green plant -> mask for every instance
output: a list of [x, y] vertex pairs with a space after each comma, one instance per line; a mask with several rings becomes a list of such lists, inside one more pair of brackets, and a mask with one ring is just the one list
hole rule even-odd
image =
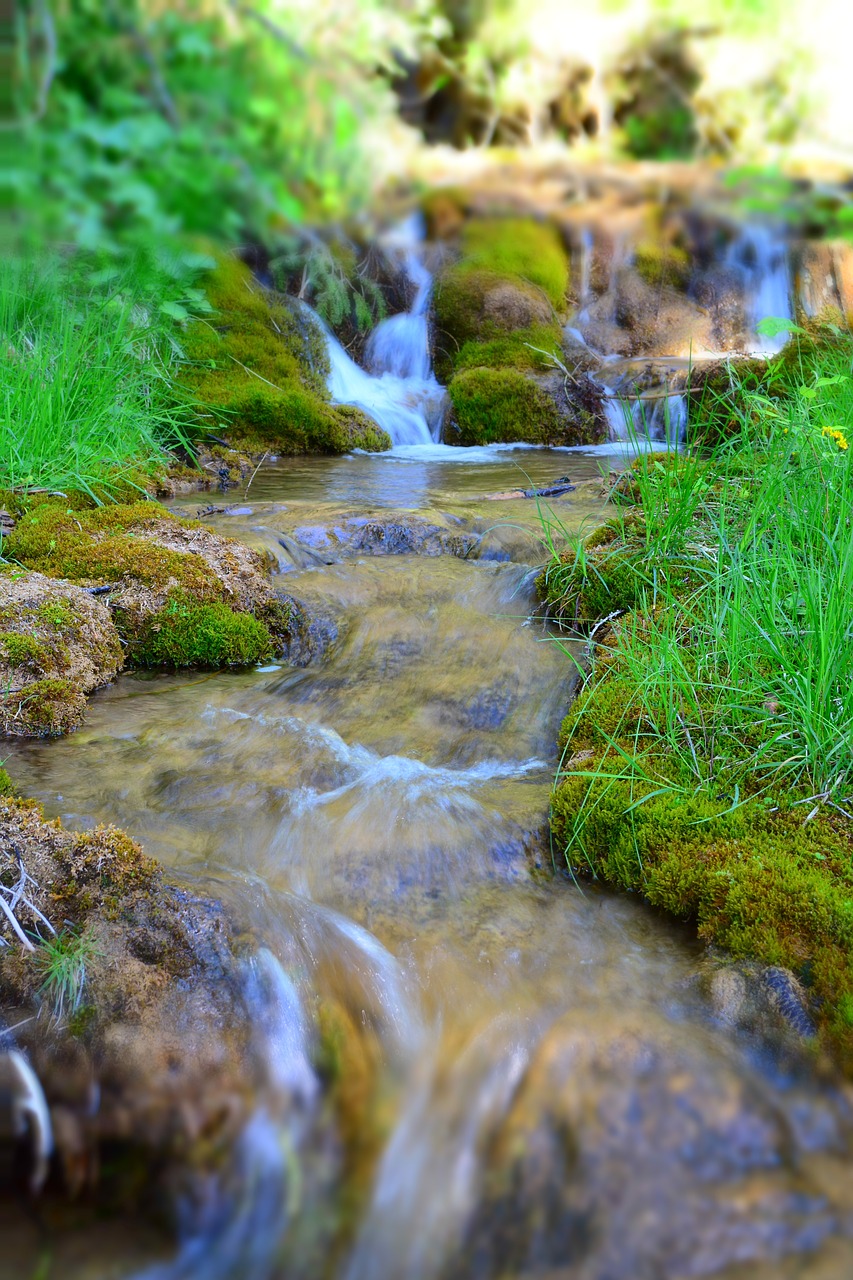
[[295, 285], [298, 296], [308, 301], [327, 324], [336, 331], [348, 322], [356, 331], [367, 331], [387, 315], [387, 307], [381, 287], [368, 273], [368, 262], [359, 260], [353, 247], [339, 242], [327, 243], [314, 234], [303, 238], [292, 237], [281, 244], [269, 265], [281, 287], [286, 283]]
[[69, 928], [52, 937], [40, 941], [33, 957], [33, 962], [41, 979], [40, 995], [51, 1005], [54, 1018], [58, 1021], [78, 1010], [82, 999], [86, 978], [87, 964], [100, 953], [93, 938], [86, 932], [79, 933]]
[[130, 266], [107, 285], [95, 283], [74, 264], [43, 256], [39, 260], [7, 259], [0, 264], [0, 484], [9, 487], [75, 488], [89, 492], [117, 486], [140, 470], [161, 464], [167, 449], [188, 443], [189, 411], [175, 397], [172, 379], [175, 350], [171, 319], [158, 314], [138, 289], [139, 282]]

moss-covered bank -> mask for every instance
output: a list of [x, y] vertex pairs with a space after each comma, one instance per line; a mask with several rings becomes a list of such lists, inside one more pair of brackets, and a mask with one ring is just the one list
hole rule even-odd
[[192, 323], [185, 337], [186, 362], [182, 379], [198, 407], [199, 428], [218, 434], [225, 432], [233, 444], [254, 451], [270, 449], [286, 453], [316, 452], [343, 453], [355, 448], [374, 451], [390, 448], [389, 436], [357, 408], [331, 405], [326, 387], [328, 360], [324, 338], [318, 325], [296, 301], [262, 288], [245, 265], [233, 258], [222, 258], [205, 285], [214, 313], [210, 319]]
[[[590, 670], [559, 734], [562, 757], [550, 808], [554, 844], [574, 869], [643, 896], [651, 905], [696, 923], [701, 938], [735, 955], [790, 970], [804, 987], [820, 1040], [853, 1072], [853, 832], [846, 804], [815, 784], [805, 761], [798, 766], [797, 726], [802, 713], [794, 707], [792, 688], [769, 659], [744, 646], [741, 669], [713, 647], [725, 644], [719, 613], [731, 607], [736, 578], [714, 576], [723, 553], [714, 543], [709, 515], [738, 500], [748, 521], [757, 484], [743, 455], [734, 455], [725, 475], [718, 461], [643, 458], [618, 488], [623, 501], [635, 502], [651, 474], [661, 490], [654, 511], [631, 506], [548, 566], [538, 583], [552, 613], [583, 634], [592, 632]], [[784, 444], [762, 456], [766, 466], [794, 466], [788, 485], [807, 485]], [[782, 543], [756, 552], [766, 574], [782, 571]], [[740, 558], [755, 536], [737, 515], [732, 525], [744, 538]], [[812, 667], [806, 648], [799, 655], [804, 680]], [[776, 508], [776, 524], [797, 514], [782, 505]], [[806, 605], [793, 599], [794, 623]], [[739, 557], [727, 573], [743, 572]], [[669, 555], [659, 554], [669, 535]]]

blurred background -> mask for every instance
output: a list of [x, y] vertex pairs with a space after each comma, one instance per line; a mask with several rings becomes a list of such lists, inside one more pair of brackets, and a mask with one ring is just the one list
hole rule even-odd
[[[769, 178], [844, 180], [853, 119], [843, 5], [837, 0], [661, 0], [657, 3], [552, 0], [329, 0], [6, 0], [3, 24], [2, 181], [7, 236], [67, 242], [110, 258], [142, 244], [199, 238], [274, 246], [287, 229], [375, 212], [380, 193], [455, 172], [514, 149], [555, 152], [598, 161], [699, 161], [751, 170], [763, 191]], [[812, 219], [832, 232], [853, 218], [842, 191], [813, 202]]]

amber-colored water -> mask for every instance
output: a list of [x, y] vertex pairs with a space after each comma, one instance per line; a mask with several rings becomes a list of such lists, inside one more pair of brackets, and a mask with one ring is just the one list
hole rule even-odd
[[[534, 483], [593, 476], [613, 458], [542, 450], [447, 462], [440, 455], [281, 462], [226, 500], [242, 514], [212, 514], [216, 527], [280, 552], [281, 586], [333, 624], [338, 636], [323, 660], [298, 670], [281, 665], [238, 674], [126, 677], [92, 700], [86, 728], [66, 740], [13, 747], [9, 764], [21, 786], [70, 824], [121, 823], [192, 887], [226, 898], [255, 945], [269, 948], [268, 979], [282, 984], [281, 1023], [269, 1033], [284, 1082], [295, 1088], [294, 1042], [302, 1037], [310, 1057], [334, 1042], [338, 1075], [337, 1111], [323, 1111], [321, 1087], [284, 1120], [260, 1114], [246, 1138], [242, 1171], [216, 1222], [190, 1225], [184, 1251], [151, 1274], [162, 1280], [246, 1280], [277, 1276], [355, 1280], [509, 1280], [665, 1280], [704, 1275], [826, 1279], [853, 1274], [853, 1173], [849, 1103], [839, 1086], [756, 1030], [734, 1030], [705, 994], [702, 953], [688, 930], [657, 917], [636, 901], [572, 883], [546, 836], [557, 729], [571, 693], [572, 664], [537, 619], [531, 571], [543, 557], [534, 502], [491, 502], [484, 496], [519, 485], [518, 456]], [[339, 531], [378, 511], [402, 529], [415, 512], [434, 528], [475, 537], [466, 554], [357, 554]], [[600, 511], [601, 497], [589, 486], [549, 504], [567, 530]], [[106, 1276], [105, 1264], [78, 1261], [64, 1275]], [[134, 1260], [112, 1257], [109, 1274], [138, 1273]], [[301, 569], [299, 548], [315, 553]]]

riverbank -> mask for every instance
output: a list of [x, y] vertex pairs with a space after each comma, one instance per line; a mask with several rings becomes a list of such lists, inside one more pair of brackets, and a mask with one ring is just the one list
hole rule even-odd
[[[547, 566], [540, 585], [553, 613], [590, 636], [585, 682], [560, 731], [562, 758], [550, 809], [554, 844], [573, 869], [641, 894], [653, 905], [696, 922], [700, 937], [736, 957], [748, 956], [793, 971], [824, 1042], [850, 1070], [853, 1060], [853, 940], [850, 795], [853, 775], [849, 610], [853, 556], [849, 518], [853, 481], [846, 428], [851, 418], [850, 340], [835, 329], [819, 340], [800, 334], [769, 367], [761, 387], [745, 379], [724, 397], [712, 390], [694, 406], [696, 436], [711, 426], [713, 449], [641, 458], [613, 488], [617, 514]], [[726, 409], [728, 440], [717, 436], [721, 404]]]

